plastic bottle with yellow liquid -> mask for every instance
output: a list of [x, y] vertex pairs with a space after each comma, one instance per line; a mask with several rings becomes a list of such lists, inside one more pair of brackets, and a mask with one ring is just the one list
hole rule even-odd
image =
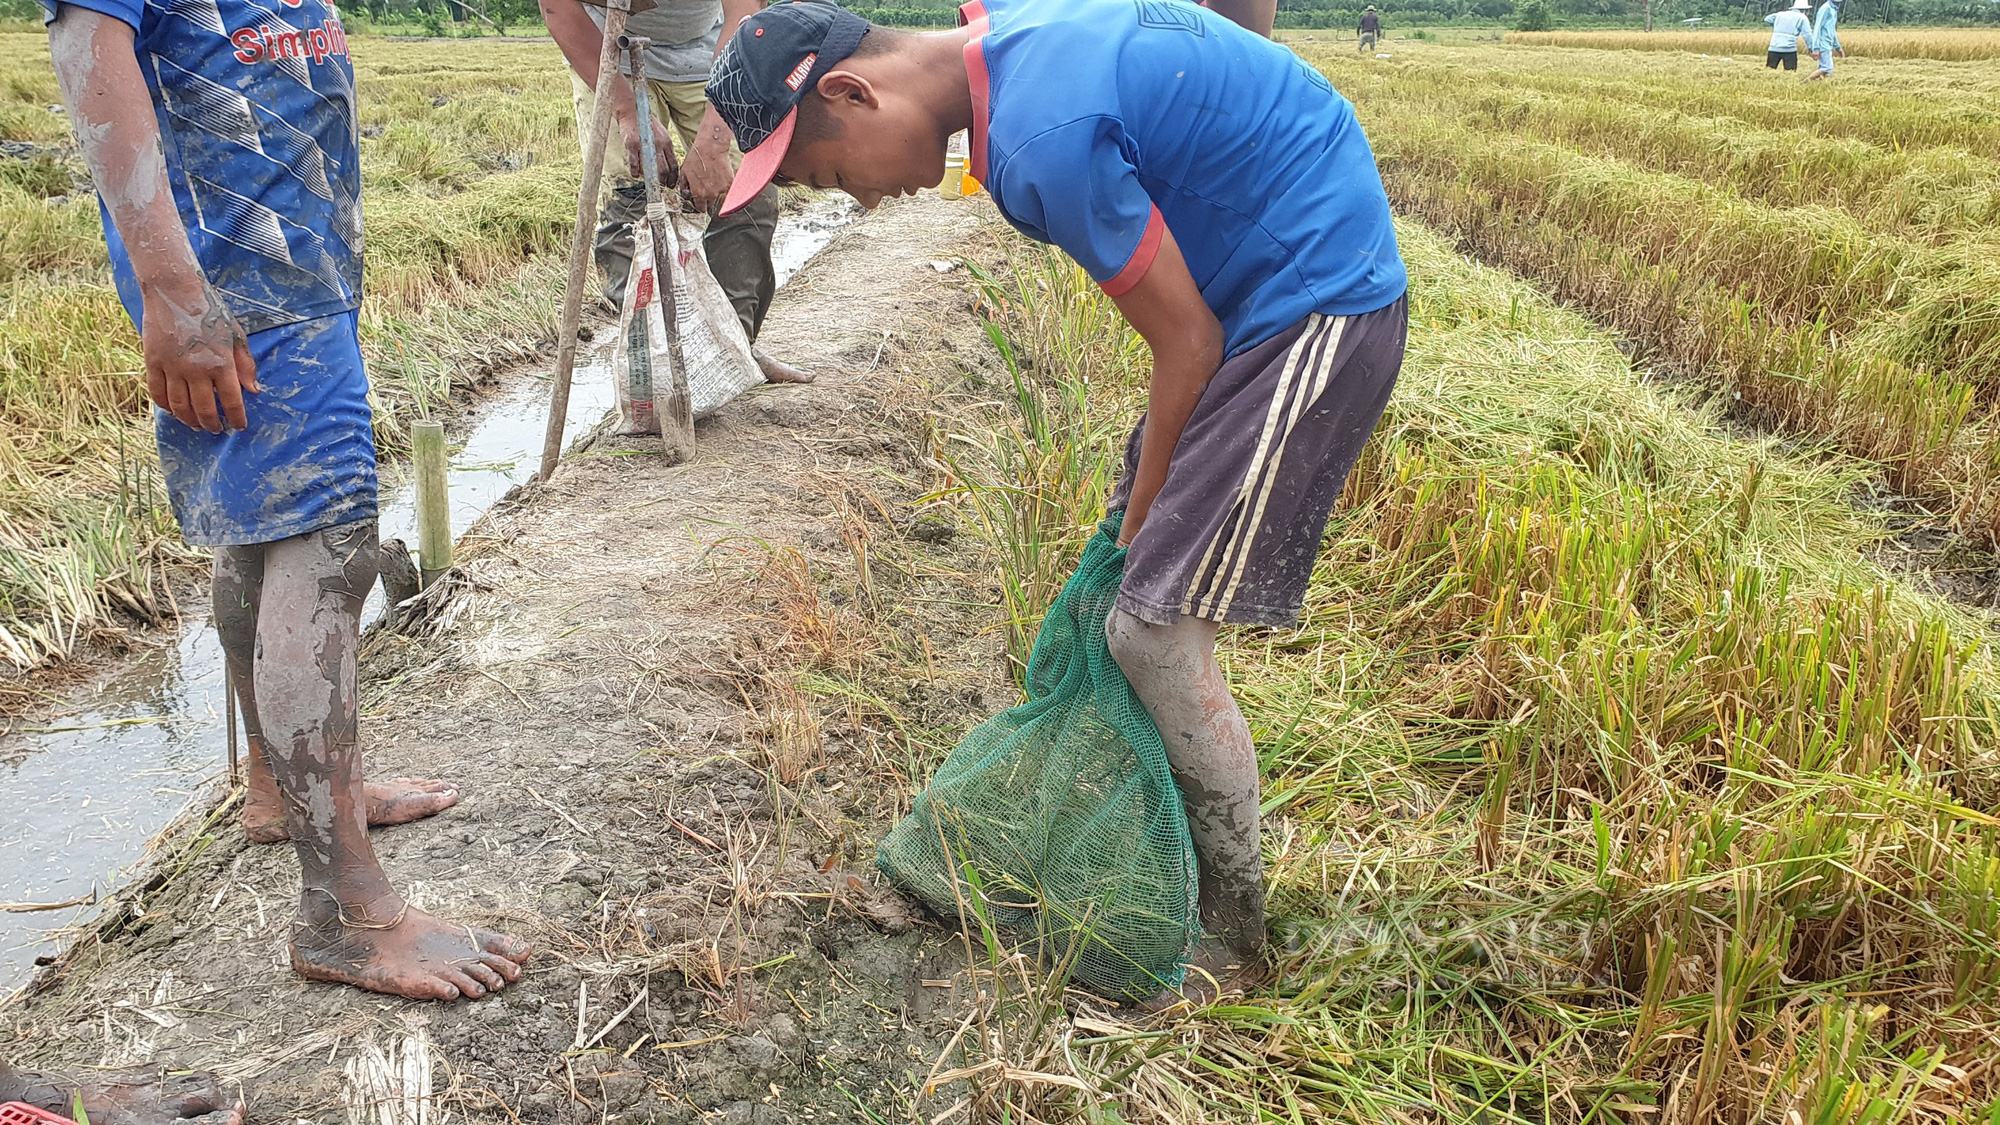
[[962, 131], [952, 135], [948, 143], [944, 175], [938, 186], [940, 197], [947, 199], [959, 199], [964, 192], [964, 182], [968, 178], [965, 171], [967, 162], [966, 156], [967, 146], [966, 134]]

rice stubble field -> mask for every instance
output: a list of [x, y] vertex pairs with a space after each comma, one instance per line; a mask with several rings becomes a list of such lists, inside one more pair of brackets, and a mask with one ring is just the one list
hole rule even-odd
[[[1846, 61], [1831, 83], [1803, 84], [1753, 57], [1526, 46], [1472, 48], [1402, 44], [1392, 60], [1360, 60], [1328, 48], [1307, 52], [1359, 106], [1396, 203], [1488, 260], [1518, 271], [1641, 344], [1651, 365], [1679, 370], [1718, 388], [1754, 422], [1880, 466], [1888, 486], [1987, 541], [2000, 529], [2000, 381], [2000, 275], [1994, 235], [2000, 221], [2000, 117], [1990, 110], [2000, 83], [1987, 64], [1917, 59]], [[1964, 32], [1935, 31], [1931, 40], [1954, 44]]]
[[[989, 1101], [995, 1119], [1089, 1120], [1092, 1096], [1111, 1099], [1128, 1120], [1865, 1122], [2000, 1119], [2000, 830], [1990, 606], [1945, 600], [1946, 583], [1886, 572], [1885, 495], [1980, 544], [1994, 532], [1996, 276], [1990, 270], [2000, 188], [1989, 78], [1972, 65], [1926, 58], [1844, 63], [1836, 82], [1803, 87], [1748, 61], [1590, 50], [1394, 43], [1382, 59], [1294, 40], [1360, 108], [1399, 210], [1413, 279], [1411, 350], [1390, 411], [1349, 484], [1296, 633], [1234, 632], [1224, 659], [1261, 749], [1281, 982], [1273, 991], [1159, 1027], [1089, 1037], [1094, 1050], [1016, 1048], [1016, 1065], [1076, 1076], [1093, 1096], [1025, 1079]], [[947, 475], [999, 554], [1013, 636], [1024, 638], [1080, 547], [1144, 378], [1144, 349], [1075, 268], [1026, 248], [985, 291], [1033, 399], [1000, 386], [982, 457], [944, 457]]]

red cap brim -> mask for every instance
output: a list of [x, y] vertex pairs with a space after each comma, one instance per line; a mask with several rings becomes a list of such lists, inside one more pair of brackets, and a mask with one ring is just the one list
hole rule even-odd
[[750, 203], [775, 177], [793, 138], [798, 110], [795, 106], [766, 139], [746, 154], [736, 172], [719, 214], [728, 214]]

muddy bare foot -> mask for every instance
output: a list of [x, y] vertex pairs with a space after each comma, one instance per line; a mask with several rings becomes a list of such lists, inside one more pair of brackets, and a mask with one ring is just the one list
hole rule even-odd
[[304, 977], [413, 999], [446, 1000], [483, 997], [518, 979], [532, 946], [516, 938], [438, 919], [414, 908], [392, 895], [377, 899], [361, 912], [343, 913], [324, 894], [308, 893], [308, 898], [325, 905], [297, 923], [292, 944], [293, 969]]
[[156, 1076], [146, 1075], [98, 1078], [85, 1085], [56, 1075], [15, 1071], [0, 1062], [0, 1102], [21, 1101], [64, 1117], [74, 1114], [74, 1100], [80, 1090], [82, 1104], [93, 1125], [240, 1125], [244, 1111], [239, 1099], [225, 1095], [212, 1076], [200, 1073]]
[[[387, 782], [369, 782], [366, 786], [368, 824], [372, 827], [404, 824], [436, 814], [457, 804], [461, 798], [457, 787], [447, 782], [428, 779], [397, 778]], [[285, 842], [290, 838], [283, 822], [282, 804], [275, 792], [259, 793], [258, 787], [252, 786], [246, 800], [243, 816], [244, 835], [253, 843], [268, 844]]]
[[1197, 945], [1190, 962], [1185, 981], [1179, 990], [1164, 990], [1153, 998], [1136, 1005], [1140, 1010], [1151, 1013], [1161, 1013], [1183, 1008], [1191, 1011], [1209, 1006], [1228, 996], [1246, 994], [1269, 979], [1269, 966], [1263, 956], [1238, 954], [1213, 937], [1204, 937]]
[[772, 358], [760, 352], [752, 352], [767, 383], [780, 383], [807, 384], [815, 380], [816, 374]]

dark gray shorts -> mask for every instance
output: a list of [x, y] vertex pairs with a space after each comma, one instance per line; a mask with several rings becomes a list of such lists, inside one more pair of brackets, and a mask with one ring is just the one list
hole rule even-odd
[[[1226, 361], [1207, 386], [1174, 450], [1166, 480], [1128, 554], [1117, 607], [1147, 622], [1167, 626], [1185, 615], [1216, 621], [1284, 627], [1296, 622], [1330, 511], [1385, 407], [1400, 369], [1407, 331], [1407, 297], [1372, 313], [1345, 317], [1310, 316], [1277, 336]], [[1124, 508], [1141, 448], [1143, 417], [1128, 442], [1123, 475], [1109, 507]]]

